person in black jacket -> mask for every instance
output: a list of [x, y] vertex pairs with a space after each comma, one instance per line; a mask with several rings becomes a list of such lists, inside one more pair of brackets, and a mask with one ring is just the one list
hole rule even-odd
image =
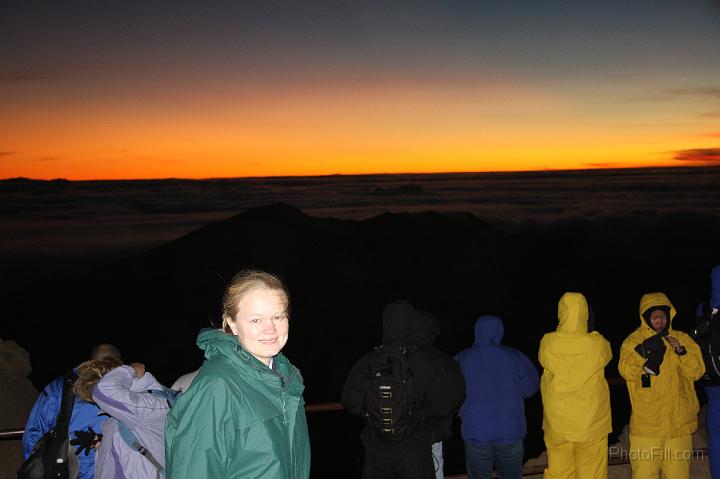
[[[443, 404], [454, 403], [458, 406], [448, 414], [442, 417], [428, 417], [428, 422], [433, 432], [435, 441], [432, 447], [436, 479], [444, 479], [442, 442], [451, 437], [453, 421], [466, 398], [466, 383], [459, 364], [450, 356], [432, 345], [440, 332], [440, 324], [437, 318], [431, 313], [424, 311], [417, 311], [413, 332], [412, 342], [417, 345], [418, 350], [430, 357], [431, 361], [439, 367], [441, 372], [437, 379], [443, 386], [433, 388], [430, 397], [426, 398], [426, 404], [432, 402], [441, 402], [435, 409], [444, 409]], [[440, 396], [435, 395], [440, 392]]]
[[[353, 367], [346, 381], [341, 398], [343, 405], [349, 413], [368, 418], [368, 424], [361, 434], [361, 439], [366, 451], [363, 477], [367, 479], [435, 479], [435, 469], [432, 452], [432, 444], [449, 437], [452, 418], [465, 399], [464, 379], [451, 359], [436, 349], [430, 347], [438, 331], [437, 324], [422, 313], [419, 319], [413, 306], [405, 300], [398, 300], [387, 305], [383, 312], [383, 345], [362, 356]], [[379, 354], [403, 350], [409, 372], [409, 388], [413, 397], [410, 405], [398, 404], [398, 408], [411, 410], [411, 424], [394, 437], [384, 434], [373, 419], [377, 412], [368, 410], [375, 399], [369, 396], [373, 390], [367, 384], [373, 384]], [[396, 398], [402, 396], [402, 391], [395, 391]]]

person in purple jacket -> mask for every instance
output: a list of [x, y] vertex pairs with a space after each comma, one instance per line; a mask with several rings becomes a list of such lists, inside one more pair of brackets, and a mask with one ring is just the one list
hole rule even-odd
[[504, 328], [502, 320], [494, 316], [482, 316], [475, 322], [475, 341], [473, 346], [458, 353], [455, 358], [459, 363], [465, 379], [467, 397], [460, 410], [461, 434], [465, 443], [466, 467], [470, 479], [490, 478], [494, 467], [498, 478], [518, 478], [522, 477], [523, 441], [526, 434], [526, 423], [524, 407], [524, 400], [537, 392], [539, 387], [538, 371], [526, 355], [515, 349], [501, 344]]
[[[138, 363], [117, 367], [103, 376], [92, 390], [93, 401], [111, 417], [103, 425], [102, 440], [97, 451], [95, 475], [96, 479], [156, 479], [164, 477], [165, 457], [164, 434], [165, 420], [170, 408], [167, 398], [153, 394], [148, 390], [162, 391], [166, 388], [157, 381], [151, 373], [145, 371], [144, 364]], [[128, 441], [127, 430], [131, 433]]]

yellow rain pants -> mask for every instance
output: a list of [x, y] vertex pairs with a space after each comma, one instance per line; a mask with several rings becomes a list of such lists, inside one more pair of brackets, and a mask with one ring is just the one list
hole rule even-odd
[[690, 461], [692, 457], [692, 439], [690, 435], [674, 438], [643, 438], [630, 435], [630, 460], [633, 479], [657, 479], [661, 470], [663, 479], [690, 479]]
[[584, 442], [573, 442], [565, 440], [554, 432], [546, 430], [544, 436], [547, 452], [548, 467], [544, 471], [544, 479], [608, 479], [608, 443], [606, 435], [596, 440]]
[[606, 438], [612, 427], [608, 384], [605, 379], [604, 369], [612, 357], [610, 345], [598, 332], [587, 333], [588, 307], [586, 300], [581, 293], [564, 293], [558, 304], [558, 325], [556, 331], [548, 333], [541, 340], [538, 357], [543, 369], [541, 388], [543, 407], [543, 426], [548, 457], [548, 465], [544, 478], [591, 479], [607, 479], [608, 446]]

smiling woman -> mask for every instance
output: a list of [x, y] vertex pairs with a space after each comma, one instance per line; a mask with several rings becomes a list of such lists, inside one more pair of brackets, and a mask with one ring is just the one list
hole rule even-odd
[[305, 479], [309, 478], [310, 456], [309, 439], [302, 394], [304, 389], [300, 373], [280, 352], [288, 338], [288, 294], [280, 278], [262, 271], [246, 270], [236, 275], [226, 290], [223, 302], [223, 330], [209, 329], [201, 331], [197, 340], [199, 347], [205, 351], [206, 360], [197, 377], [187, 391], [181, 395], [168, 418], [166, 427], [167, 479], [207, 477], [219, 478], [278, 479]]
[[223, 331], [237, 337], [244, 350], [269, 367], [272, 367], [272, 360], [282, 349], [287, 341], [289, 328], [288, 313], [289, 300], [287, 292], [278, 278], [263, 272], [248, 270], [237, 275], [226, 292], [223, 302]]

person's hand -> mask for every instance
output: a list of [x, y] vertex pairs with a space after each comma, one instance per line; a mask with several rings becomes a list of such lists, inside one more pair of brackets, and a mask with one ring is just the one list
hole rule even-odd
[[135, 369], [135, 374], [137, 378], [142, 378], [145, 373], [145, 365], [141, 363], [138, 362], [132, 363], [129, 365]]
[[666, 339], [673, 349], [677, 350], [680, 346], [680, 344], [677, 339], [671, 336], [667, 336]]
[[102, 439], [103, 435], [95, 432], [92, 427], [88, 427], [87, 431], [82, 430], [74, 431], [75, 438], [70, 441], [70, 444], [74, 446], [78, 446], [74, 455], [79, 455], [84, 449], [86, 457], [89, 454], [90, 450], [98, 448]]
[[670, 345], [678, 355], [682, 355], [686, 352], [685, 348], [681, 345], [677, 339], [671, 336], [668, 336], [665, 338]]

